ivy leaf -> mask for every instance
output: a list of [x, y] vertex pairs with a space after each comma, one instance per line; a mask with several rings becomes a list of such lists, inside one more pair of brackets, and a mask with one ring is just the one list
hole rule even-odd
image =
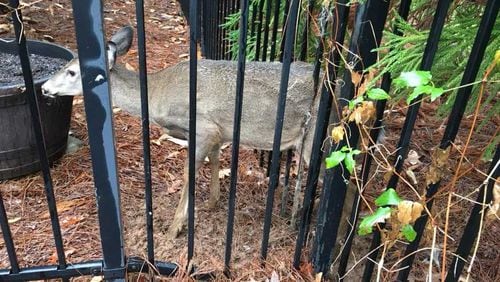
[[345, 166], [348, 171], [352, 174], [355, 167], [355, 161], [353, 157], [354, 154], [351, 152], [347, 153], [346, 153], [344, 161]]
[[375, 204], [380, 207], [382, 206], [386, 206], [391, 205], [397, 206], [402, 200], [397, 193], [393, 188], [389, 188], [381, 194], [375, 201]]
[[360, 95], [353, 100], [350, 100], [348, 106], [349, 110], [353, 110], [356, 106], [357, 105], [363, 102], [364, 101], [364, 97], [361, 95]]
[[330, 154], [330, 156], [325, 159], [326, 164], [326, 168], [329, 169], [334, 167], [340, 164], [344, 159], [347, 153], [339, 151], [335, 151]]
[[353, 149], [355, 150], [352, 150], [352, 154], [355, 155], [357, 155], [361, 153], [361, 151], [357, 149]]
[[402, 72], [399, 77], [394, 80], [394, 83], [399, 87], [416, 87], [425, 85], [429, 83], [432, 77], [431, 73], [428, 71], [412, 71], [408, 72]]
[[444, 89], [442, 88], [437, 88], [433, 87], [431, 91], [430, 96], [432, 102], [434, 101], [444, 93]]
[[369, 98], [373, 100], [385, 100], [390, 99], [390, 95], [384, 90], [380, 88], [372, 88], [374, 89], [370, 89], [367, 93], [368, 98]]
[[372, 233], [372, 229], [375, 224], [385, 222], [385, 219], [389, 218], [391, 215], [391, 208], [387, 207], [379, 207], [375, 212], [375, 213], [364, 218], [363, 219], [360, 224], [358, 230], [358, 234], [362, 236], [362, 235], [366, 235]]
[[413, 242], [415, 239], [417, 235], [417, 234], [412, 225], [408, 224], [406, 224], [401, 228], [401, 232], [407, 241], [408, 240], [409, 242]]
[[413, 92], [408, 96], [407, 100], [407, 104], [411, 104], [412, 101], [418, 97], [423, 94], [430, 94], [434, 88], [430, 85], [421, 85], [423, 86], [418, 86], [414, 88]]
[[409, 96], [408, 96], [406, 101], [409, 106], [415, 98], [416, 100], [417, 96], [418, 98], [420, 94], [414, 90]]
[[343, 146], [340, 151], [343, 152], [350, 152], [351, 150], [352, 149], [347, 146]]

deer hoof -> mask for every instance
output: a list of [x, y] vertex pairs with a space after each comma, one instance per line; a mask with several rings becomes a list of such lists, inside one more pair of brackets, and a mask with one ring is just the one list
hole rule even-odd
[[167, 238], [171, 240], [177, 238], [180, 233], [182, 232], [183, 228], [183, 224], [180, 222], [174, 221], [174, 222], [170, 227], [167, 233]]
[[208, 208], [212, 210], [216, 208], [218, 200], [214, 198], [210, 198], [208, 202]]

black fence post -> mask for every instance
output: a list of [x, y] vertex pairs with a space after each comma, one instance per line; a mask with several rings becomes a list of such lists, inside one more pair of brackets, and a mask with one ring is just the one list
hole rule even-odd
[[[337, 234], [347, 189], [347, 185], [350, 175], [346, 168], [342, 164], [334, 168], [326, 171], [325, 179], [318, 214], [318, 221], [316, 229], [316, 237], [312, 253], [312, 259], [315, 273], [320, 273], [327, 274], [332, 258], [333, 251], [337, 238]], [[359, 74], [366, 68], [376, 62], [377, 54], [371, 51], [378, 46], [379, 46], [389, 7], [389, 1], [379, 0], [370, 0], [358, 7], [358, 11], [356, 19], [355, 29], [352, 36], [349, 51], [348, 63], [353, 65], [353, 70]], [[341, 89], [341, 99], [338, 100], [339, 109], [346, 105], [348, 100], [352, 99], [354, 94], [354, 86], [352, 82], [350, 71], [345, 71], [343, 79], [345, 84]], [[347, 140], [341, 141], [338, 145], [338, 149], [346, 146], [356, 147], [359, 137], [359, 131], [357, 127], [354, 123], [350, 123], [347, 132], [351, 133]], [[331, 148], [332, 152], [336, 148]]]
[[233, 236], [234, 215], [235, 210], [238, 163], [239, 149], [242, 109], [244, 82], [246, 55], [247, 32], [248, 22], [248, 0], [241, 0], [241, 10], [239, 44], [238, 65], [237, 70], [236, 93], [234, 118], [232, 151], [231, 162], [231, 178], [228, 205], [228, 214], [225, 256], [225, 269], [226, 275], [229, 275]]
[[198, 22], [198, 9], [193, 7], [198, 7], [197, 2], [199, 0], [190, 0], [190, 15], [189, 15], [191, 24], [190, 33], [190, 53], [189, 76], [189, 141], [188, 139], [189, 149], [189, 164], [188, 169], [189, 177], [188, 184], [189, 182], [188, 191], [188, 261], [192, 260], [194, 253], [194, 220], [195, 204], [194, 200], [195, 194], [195, 187], [196, 185], [195, 180], [196, 173], [195, 169], [196, 143], [196, 116], [197, 106], [196, 102], [197, 92], [196, 94], [197, 86], [197, 40], [196, 33]]
[[[371, 149], [378, 137], [383, 126], [382, 122], [387, 100], [381, 100], [376, 102], [376, 116], [375, 121], [370, 132], [370, 137], [368, 147], [370, 151], [364, 154], [363, 157], [361, 175], [361, 192], [364, 188], [369, 179], [371, 166], [373, 158], [371, 154], [375, 151]], [[341, 252], [338, 270], [338, 274], [341, 280], [344, 275], [345, 275], [353, 240], [356, 232], [351, 232], [351, 230], [347, 230], [345, 237], [345, 242]], [[349, 221], [351, 225], [356, 226], [358, 219], [358, 214], [360, 206], [360, 195], [357, 189], [352, 205], [352, 209]], [[411, 0], [403, 0], [400, 4], [398, 11], [399, 16], [404, 20], [406, 20], [408, 16], [410, 8]], [[392, 79], [390, 73], [385, 73], [381, 83], [381, 88], [388, 92], [389, 92]], [[395, 28], [393, 33], [401, 35], [401, 31]]]
[[[335, 81], [337, 77], [338, 66], [340, 65], [340, 49], [336, 48], [332, 48], [329, 53], [329, 62], [327, 65], [328, 70], [326, 80], [322, 83], [320, 99], [311, 154], [311, 158], [309, 164], [309, 170], [306, 181], [305, 192], [303, 203], [303, 209], [295, 248], [293, 266], [299, 269], [302, 250], [308, 233], [318, 181], [322, 157], [321, 146], [322, 148], [330, 118], [334, 93], [331, 91], [335, 89]], [[335, 44], [342, 45], [345, 39], [346, 30], [349, 11], [348, 0], [341, 0], [333, 6], [337, 11], [333, 20], [332, 29], [332, 34], [335, 34]], [[319, 64], [319, 54], [322, 54], [323, 45], [321, 41], [325, 39], [326, 31], [320, 40], [317, 52], [317, 64]], [[322, 9], [327, 9], [324, 16], [326, 17], [330, 10], [327, 6]], [[326, 21], [324, 23], [326, 28]], [[319, 77], [319, 70], [317, 73]]]
[[103, 258], [103, 267], [104, 279], [112, 281], [124, 281], [125, 273], [125, 257], [120, 206], [120, 192], [119, 188], [114, 137], [111, 102], [105, 40], [103, 30], [103, 10], [102, 1], [96, 0], [81, 1], [73, 0], [73, 11], [80, 64], [85, 108], [87, 121], [94, 180], [96, 192]]
[[274, 137], [270, 175], [270, 180], [266, 204], [264, 227], [261, 249], [261, 257], [264, 261], [267, 257], [269, 237], [274, 199], [274, 196], [278, 183], [280, 164], [279, 159], [281, 154], [280, 149], [284, 116], [286, 103], [286, 99], [288, 88], [290, 66], [292, 61], [293, 45], [293, 41], [295, 37], [295, 30], [299, 7], [299, 0], [293, 0], [291, 6], [290, 21], [287, 26], [289, 30], [287, 34], [283, 59], [278, 106], [275, 124], [276, 124]]
[[144, 0], [136, 0], [136, 15], [138, 39], [138, 48], [139, 68], [140, 82], [141, 100], [142, 122], [142, 132], [144, 160], [145, 190], [146, 220], [147, 252], [147, 256], [149, 263], [154, 264], [154, 249], [153, 226], [153, 212], [152, 189], [151, 163], [150, 144], [149, 112], [148, 101], [147, 67], [146, 56], [146, 40], [145, 33], [144, 10]]

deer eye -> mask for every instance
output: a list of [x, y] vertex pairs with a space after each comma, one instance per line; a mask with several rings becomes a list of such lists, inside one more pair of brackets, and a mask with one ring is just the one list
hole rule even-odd
[[68, 70], [68, 74], [72, 77], [74, 77], [76, 73], [74, 73], [76, 72], [72, 70]]

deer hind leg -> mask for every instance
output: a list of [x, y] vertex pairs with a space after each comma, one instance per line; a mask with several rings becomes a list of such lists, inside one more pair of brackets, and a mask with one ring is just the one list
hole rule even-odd
[[220, 144], [215, 144], [210, 151], [208, 156], [210, 161], [211, 173], [210, 191], [210, 195], [208, 203], [208, 207], [211, 209], [215, 208], [220, 198], [220, 186], [219, 179], [220, 159], [219, 161], [220, 153]]

